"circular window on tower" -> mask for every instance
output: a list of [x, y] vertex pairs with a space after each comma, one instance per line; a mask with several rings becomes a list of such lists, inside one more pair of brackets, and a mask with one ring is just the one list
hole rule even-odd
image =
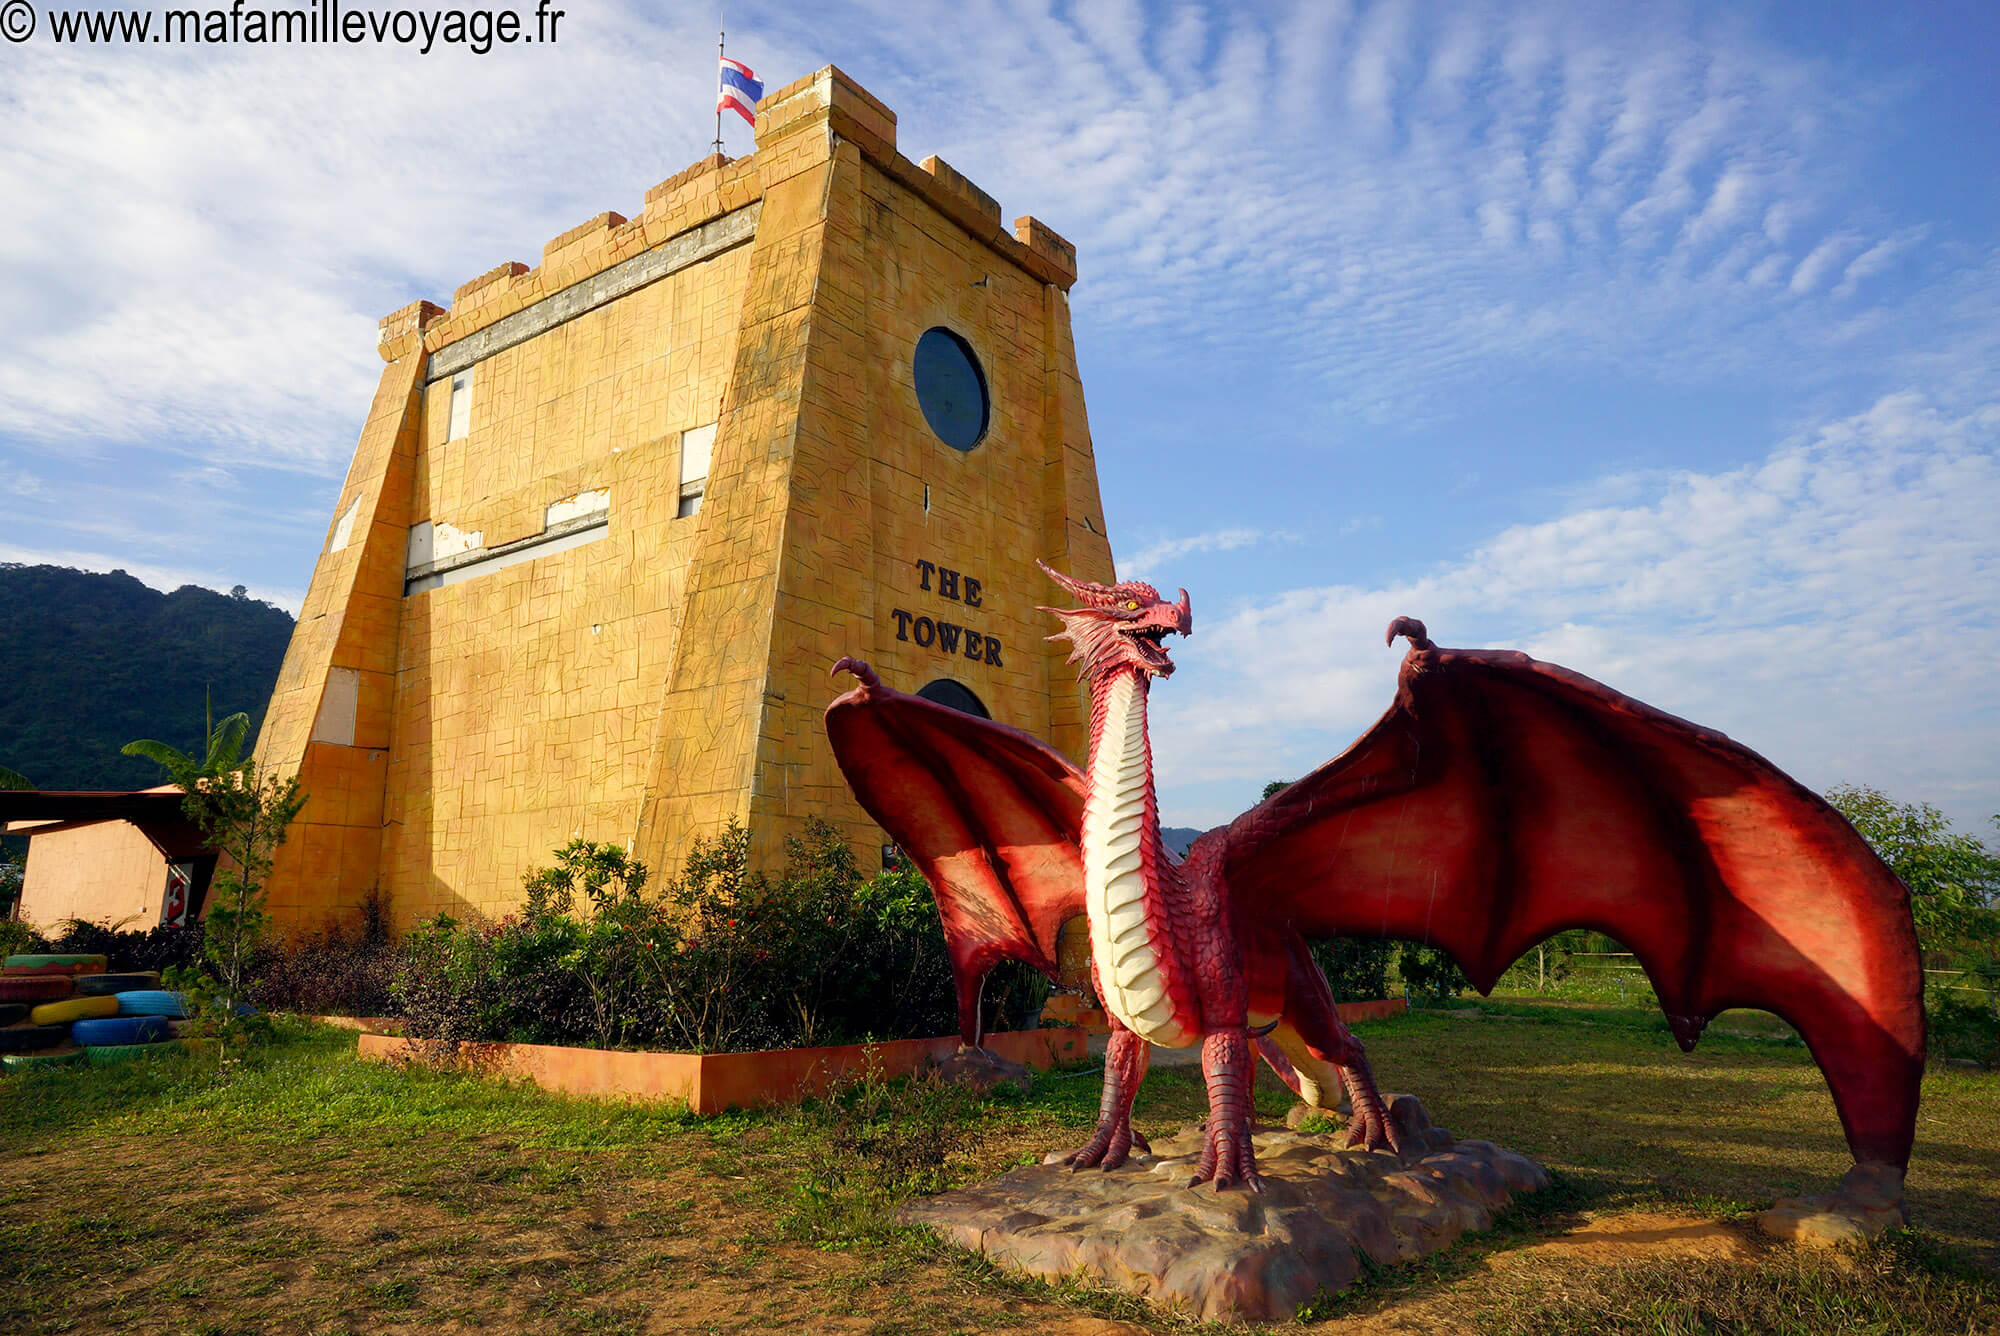
[[990, 719], [990, 713], [979, 698], [968, 688], [956, 680], [941, 677], [920, 688], [916, 694], [923, 698], [973, 716]]
[[918, 340], [913, 365], [916, 394], [928, 425], [941, 440], [959, 451], [970, 451], [981, 441], [989, 425], [990, 405], [985, 378], [973, 350], [965, 340], [943, 327], [932, 327]]

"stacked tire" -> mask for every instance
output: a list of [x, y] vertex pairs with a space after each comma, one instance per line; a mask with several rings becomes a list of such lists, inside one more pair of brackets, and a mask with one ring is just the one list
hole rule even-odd
[[181, 994], [159, 990], [157, 972], [108, 973], [105, 956], [86, 954], [25, 954], [9, 956], [0, 968], [0, 1069], [12, 1071], [81, 1063], [107, 1065], [178, 1048], [175, 1023], [187, 1013]]

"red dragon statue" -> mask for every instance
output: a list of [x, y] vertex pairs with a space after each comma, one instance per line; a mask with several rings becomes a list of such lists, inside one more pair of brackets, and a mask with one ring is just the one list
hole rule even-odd
[[1483, 993], [1525, 950], [1563, 928], [1596, 928], [1629, 945], [1647, 972], [1681, 1047], [1691, 1049], [1710, 1018], [1730, 1006], [1769, 1009], [1798, 1029], [1827, 1078], [1856, 1161], [1908, 1164], [1924, 1050], [1920, 963], [1906, 889], [1835, 810], [1755, 754], [1724, 737], [1518, 652], [1439, 649], [1409, 617], [1388, 627], [1410, 641], [1390, 710], [1343, 754], [1174, 857], [1160, 841], [1146, 714], [1150, 684], [1174, 671], [1162, 639], [1192, 631], [1188, 594], [1170, 604], [1146, 583], [1090, 584], [1042, 567], [1081, 606], [1056, 610], [1093, 699], [1088, 773], [1028, 734], [887, 688], [866, 664], [845, 658], [833, 667], [861, 680], [825, 712], [836, 757], [861, 804], [914, 860], [935, 892], [955, 970], [963, 1038], [977, 1045], [979, 983], [1003, 957], [1053, 972], [1057, 932], [1075, 915], [1088, 917], [1093, 979], [1111, 1023], [1098, 1127], [1071, 1165], [1114, 1168], [1145, 1143], [1129, 1116], [1152, 1046], [1200, 1046], [1210, 1108], [1196, 1182], [1260, 1187], [1251, 1138], [1251, 1085], [1259, 1052], [1308, 1104], [1331, 1109], [1344, 1082], [1352, 1100], [1349, 1145], [1398, 1148], [1362, 1047], [1343, 1025], [1307, 939], [1359, 935], [1420, 940], [1446, 949]]

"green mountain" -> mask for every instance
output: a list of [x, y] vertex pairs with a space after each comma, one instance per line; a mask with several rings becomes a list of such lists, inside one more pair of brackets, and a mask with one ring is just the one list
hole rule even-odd
[[270, 604], [189, 585], [164, 595], [122, 571], [100, 575], [57, 566], [0, 563], [0, 765], [15, 770], [42, 789], [133, 789], [165, 782], [157, 764], [119, 754], [125, 742], [150, 737], [195, 751], [204, 734], [205, 700], [212, 700], [216, 718], [240, 710], [250, 714], [253, 734], [260, 725], [295, 622], [288, 613]]

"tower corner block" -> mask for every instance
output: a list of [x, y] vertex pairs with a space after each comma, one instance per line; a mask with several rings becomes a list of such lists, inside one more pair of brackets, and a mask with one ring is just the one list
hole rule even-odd
[[379, 323], [378, 350], [385, 362], [393, 363], [421, 347], [426, 326], [446, 314], [444, 309], [426, 299], [412, 303], [382, 318]]

